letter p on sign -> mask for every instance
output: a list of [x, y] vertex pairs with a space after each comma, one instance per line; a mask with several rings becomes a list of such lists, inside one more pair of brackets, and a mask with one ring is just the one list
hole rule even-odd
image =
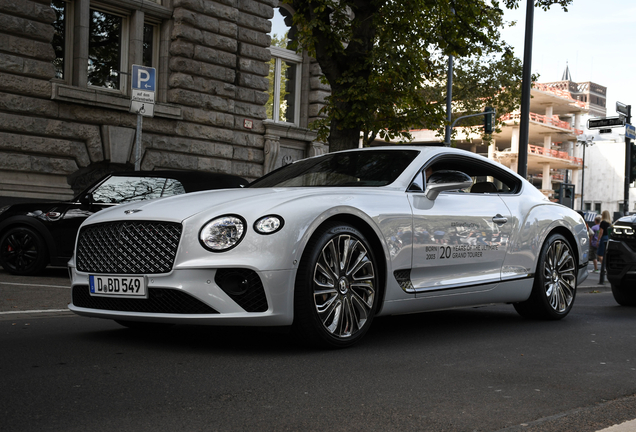
[[151, 67], [147, 67], [138, 65], [132, 65], [132, 89], [144, 90], [153, 92], [155, 91], [156, 77], [156, 69]]

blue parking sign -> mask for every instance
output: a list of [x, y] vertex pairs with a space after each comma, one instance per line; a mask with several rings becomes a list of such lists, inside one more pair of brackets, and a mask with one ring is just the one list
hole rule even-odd
[[156, 70], [155, 68], [137, 65], [132, 65], [132, 89], [142, 90], [155, 92], [156, 76]]

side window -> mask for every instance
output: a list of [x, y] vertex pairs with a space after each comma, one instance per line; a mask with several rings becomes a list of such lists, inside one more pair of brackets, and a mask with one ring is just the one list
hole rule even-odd
[[485, 160], [483, 161], [474, 158], [462, 157], [457, 157], [457, 155], [445, 155], [434, 160], [433, 163], [424, 168], [426, 173], [426, 180], [432, 173], [443, 171], [460, 171], [472, 178], [473, 183], [471, 187], [459, 190], [457, 192], [480, 194], [494, 193], [503, 194], [510, 194], [515, 193], [521, 189], [521, 181], [513, 175]]

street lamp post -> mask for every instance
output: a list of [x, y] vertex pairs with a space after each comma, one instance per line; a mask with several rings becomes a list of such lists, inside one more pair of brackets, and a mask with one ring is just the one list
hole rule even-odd
[[534, 10], [534, 0], [527, 0], [526, 21], [526, 25], [524, 45], [524, 54], [522, 78], [521, 111], [518, 162], [517, 173], [525, 179], [527, 176], [527, 168], [529, 135], [529, 124], [530, 104], [532, 80], [531, 71], [533, 32]]
[[581, 201], [580, 210], [584, 212], [584, 186], [585, 164], [585, 159], [586, 147], [590, 146], [594, 144], [593, 142], [594, 138], [592, 135], [585, 135], [577, 141], [577, 144], [583, 146], [582, 164], [581, 177]]

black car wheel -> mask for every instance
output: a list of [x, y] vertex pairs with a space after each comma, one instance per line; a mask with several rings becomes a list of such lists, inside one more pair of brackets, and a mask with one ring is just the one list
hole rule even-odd
[[374, 317], [378, 300], [378, 278], [375, 260], [371, 247], [361, 232], [348, 224], [332, 223], [317, 231], [307, 245], [297, 272], [294, 308], [294, 330], [304, 342], [325, 347], [340, 348], [352, 345], [361, 339], [369, 328]]
[[632, 286], [628, 288], [625, 285], [611, 284], [612, 291], [615, 301], [619, 304], [623, 306], [636, 306], [636, 289]]
[[553, 234], [545, 241], [540, 255], [534, 283], [530, 299], [513, 305], [519, 314], [526, 318], [556, 320], [563, 318], [570, 312], [576, 295], [577, 271], [576, 261], [569, 243], [562, 235]]
[[18, 275], [34, 275], [39, 273], [48, 265], [48, 253], [44, 239], [33, 229], [26, 227], [15, 227], [8, 230], [2, 237], [0, 241], [0, 264], [4, 269], [10, 273]]

